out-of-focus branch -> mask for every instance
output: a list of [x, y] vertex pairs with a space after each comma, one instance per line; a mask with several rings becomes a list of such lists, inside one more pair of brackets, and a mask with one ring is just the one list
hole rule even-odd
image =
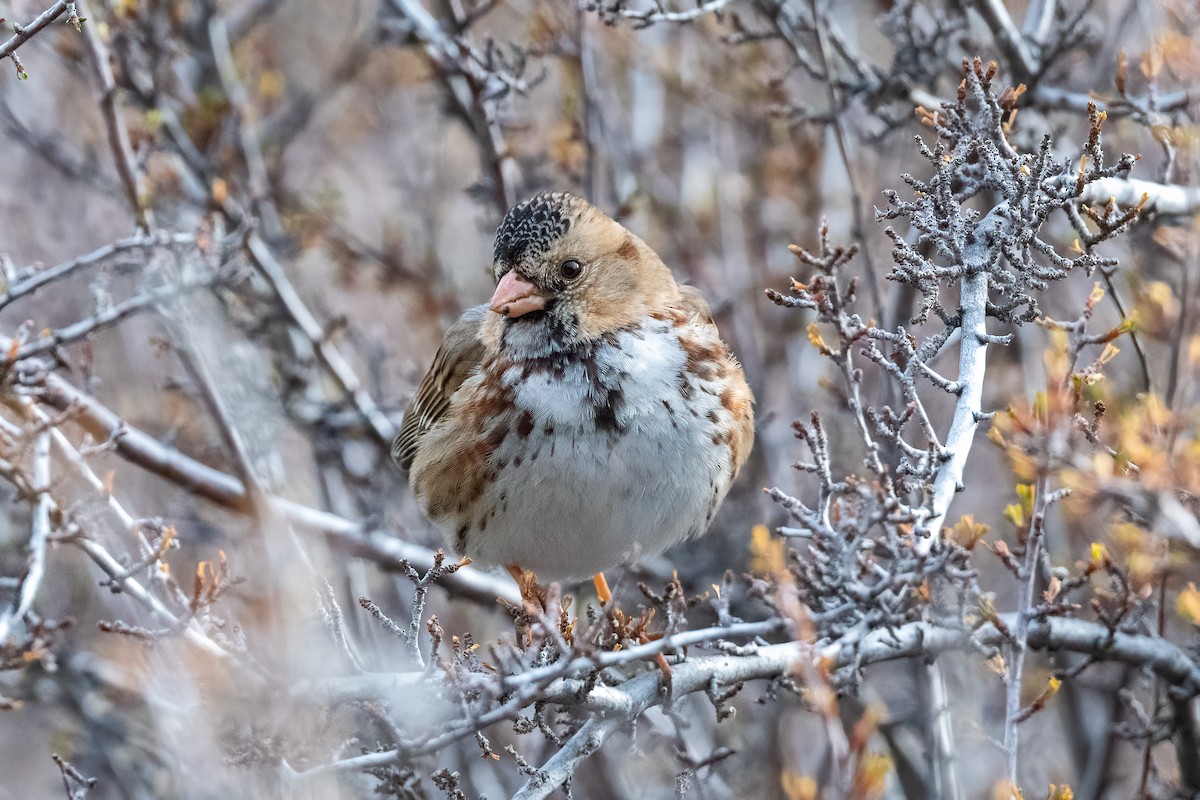
[[[145, 190], [133, 151], [129, 134], [117, 104], [115, 80], [107, 46], [100, 38], [97, 22], [83, 26], [89, 60], [98, 83], [100, 107], [106, 124], [110, 146], [113, 153], [115, 166], [121, 180], [126, 197], [139, 227], [149, 229], [151, 221], [145, 197]], [[86, 0], [79, 0], [78, 6], [88, 15], [85, 4]]]
[[1003, 744], [1007, 751], [1009, 780], [1014, 786], [1019, 785], [1019, 724], [1021, 720], [1022, 681], [1027, 653], [1026, 640], [1040, 574], [1041, 559], [1045, 548], [1045, 531], [1046, 513], [1051, 501], [1048, 495], [1048, 477], [1041, 473], [1036, 483], [1033, 513], [1026, 542], [1025, 563], [1018, 577], [1024, 582], [1019, 591], [1014, 633], [1006, 678], [1006, 707]]
[[1039, 65], [1021, 31], [1017, 26], [1002, 0], [975, 0], [972, 5], [986, 21], [998, 44], [1013, 68], [1019, 72], [1018, 78], [1029, 79], [1036, 75], [1039, 70]]
[[1039, 84], [1030, 91], [1030, 102], [1040, 108], [1075, 113], [1086, 113], [1090, 104], [1112, 117], [1135, 115], [1139, 116], [1157, 112], [1163, 114], [1188, 108], [1200, 95], [1200, 91], [1195, 87], [1156, 95], [1152, 97], [1119, 97], [1106, 99], [1086, 93], [1043, 84]]
[[57, 375], [48, 374], [39, 398], [60, 411], [71, 411], [72, 420], [99, 441], [112, 441], [115, 452], [123, 458], [198, 496], [222, 506], [240, 512], [248, 511], [247, 500], [241, 483], [227, 474], [211, 468], [159, 442], [147, 434], [127, 424], [116, 414], [96, 400]]
[[[130, 574], [129, 569], [110, 553], [103, 544], [85, 535], [71, 537], [71, 543], [79, 548], [108, 575], [114, 586], [137, 602], [199, 649], [225, 662], [238, 660], [239, 664], [249, 668], [244, 674], [249, 678], [259, 678], [263, 675], [254, 663], [244, 660], [209, 637], [194, 618], [179, 617], [156, 595]], [[60, 457], [109, 508], [114, 511], [126, 529], [133, 533], [137, 526], [134, 518], [123, 509], [79, 452], [40, 407], [27, 398], [9, 397], [4, 400], [9, 407], [29, 418], [32, 423], [45, 430], [47, 446], [53, 445]], [[36, 472], [45, 471], [47, 479], [46, 489], [38, 492], [37, 504], [45, 504], [47, 535], [50, 517], [55, 512], [69, 519], [70, 509], [51, 495], [48, 477], [49, 469], [48, 460], [37, 467]], [[12, 436], [12, 424], [3, 422], [6, 432]], [[38, 449], [42, 446], [39, 436]]]
[[1028, 6], [1022, 32], [1036, 43], [1041, 43], [1050, 30], [1054, 20], [1056, 0], [1031, 0]]
[[864, 264], [864, 272], [875, 315], [882, 316], [885, 311], [879, 286], [879, 281], [871, 255], [870, 239], [863, 211], [862, 196], [857, 175], [851, 158], [846, 127], [842, 119], [843, 102], [833, 77], [831, 56], [826, 39], [830, 26], [819, 0], [810, 0], [810, 7], [815, 23], [816, 52], [824, 72], [830, 108], [829, 113], [838, 150], [846, 174], [850, 195], [851, 212], [854, 222], [853, 239], [860, 243]]
[[136, 313], [188, 293], [211, 285], [211, 280], [201, 279], [155, 288], [129, 298], [100, 312], [21, 345], [16, 350], [0, 356], [0, 369], [18, 361], [46, 354], [65, 344], [81, 339], [94, 332], [115, 324]]
[[234, 111], [235, 125], [247, 171], [251, 200], [269, 239], [276, 240], [282, 235], [283, 228], [276, 208], [271, 196], [270, 181], [257, 130], [257, 125], [250, 107], [249, 96], [239, 76], [234, 61], [227, 29], [221, 15], [214, 15], [209, 22], [208, 31], [214, 59], [220, 79]]
[[[411, 26], [410, 34], [422, 47], [433, 62], [446, 84], [450, 96], [462, 117], [470, 123], [483, 150], [484, 160], [491, 166], [494, 202], [501, 215], [516, 203], [516, 191], [520, 181], [518, 165], [509, 152], [496, 112], [496, 98], [510, 90], [525, 92], [529, 86], [521, 79], [489, 70], [484, 65], [484, 58], [464, 41], [454, 37], [439, 24], [419, 0], [388, 0], [388, 4]], [[457, 85], [459, 77], [466, 85]]]
[[0, 295], [0, 309], [36, 291], [44, 286], [84, 268], [103, 263], [119, 255], [164, 247], [184, 246], [194, 244], [195, 238], [192, 234], [176, 233], [172, 234], [162, 233], [150, 234], [139, 233], [114, 241], [91, 252], [38, 271], [26, 270], [27, 277], [21, 277]]
[[[338, 549], [372, 561], [385, 570], [399, 570], [401, 561], [407, 561], [412, 567], [425, 571], [433, 568], [436, 554], [433, 550], [401, 539], [385, 531], [372, 531], [353, 521], [337, 515], [285, 500], [275, 499], [274, 504], [293, 522], [320, 532]], [[452, 595], [493, 607], [500, 598], [515, 604], [520, 602], [520, 595], [514, 582], [496, 575], [469, 567], [464, 567], [439, 579], [438, 584]]]
[[241, 39], [257, 25], [271, 15], [282, 4], [282, 0], [250, 0], [245, 3], [230, 10], [226, 17], [226, 23], [230, 38], [236, 41]]
[[328, 335], [309, 310], [291, 283], [283, 269], [263, 240], [258, 235], [251, 235], [247, 245], [248, 252], [272, 291], [296, 325], [312, 345], [319, 360], [328, 370], [359, 412], [366, 420], [373, 435], [385, 448], [389, 448], [396, 433], [395, 427], [363, 387], [353, 369], [329, 339]]
[[57, 137], [42, 134], [32, 129], [4, 100], [0, 99], [0, 129], [4, 132], [6, 144], [19, 145], [67, 178], [82, 187], [88, 187], [107, 196], [121, 197], [121, 188], [119, 182], [100, 169], [95, 160], [81, 157], [71, 152], [66, 144]]
[[[60, 377], [50, 374], [40, 396], [55, 409], [72, 412], [72, 419], [99, 441], [112, 441], [116, 453], [127, 460], [199, 496], [238, 513], [253, 513], [244, 484], [234, 477], [196, 461], [124, 422], [118, 415]], [[400, 560], [406, 560], [415, 568], [426, 570], [434, 566], [435, 552], [381, 532], [369, 531], [360, 524], [340, 516], [281, 499], [273, 499], [273, 503], [293, 522], [320, 532], [337, 548], [376, 562], [385, 568], [397, 568]], [[513, 582], [467, 567], [445, 577], [438, 583], [453, 594], [485, 604], [494, 604], [498, 596], [519, 604], [520, 597]]]

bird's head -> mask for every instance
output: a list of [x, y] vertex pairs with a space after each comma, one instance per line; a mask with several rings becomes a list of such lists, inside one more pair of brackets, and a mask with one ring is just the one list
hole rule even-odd
[[542, 193], [512, 208], [497, 230], [493, 255], [493, 276], [497, 285], [489, 306], [495, 314], [489, 325], [501, 333], [502, 340], [529, 350], [565, 349], [635, 323], [651, 309], [676, 300], [679, 290], [672, 275], [655, 253], [639, 238], [582, 198], [566, 193]]

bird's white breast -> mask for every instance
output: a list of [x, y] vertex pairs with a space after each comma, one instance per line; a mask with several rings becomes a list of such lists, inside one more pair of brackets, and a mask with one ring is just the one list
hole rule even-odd
[[655, 320], [596, 346], [587, 358], [566, 360], [531, 371], [520, 364], [508, 368], [500, 379], [512, 391], [518, 414], [530, 414], [533, 425], [523, 435], [508, 434], [492, 456], [496, 477], [485, 493], [486, 524], [466, 536], [466, 554], [491, 563], [515, 563], [548, 577], [578, 577], [598, 571], [629, 556], [656, 553], [688, 536], [703, 533], [713, 510], [728, 489], [729, 450], [713, 445], [714, 427], [723, 412], [719, 388], [689, 371], [678, 329], [669, 322]]

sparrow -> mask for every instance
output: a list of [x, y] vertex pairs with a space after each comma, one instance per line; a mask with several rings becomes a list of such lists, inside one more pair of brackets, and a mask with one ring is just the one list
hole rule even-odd
[[489, 303], [468, 309], [450, 328], [409, 405], [391, 455], [408, 479], [422, 512], [439, 528], [451, 550], [483, 565], [505, 565], [517, 576], [522, 568], [548, 579], [579, 579], [704, 534], [753, 446], [753, 398], [742, 369], [720, 337], [706, 300], [696, 288], [679, 285], [661, 259], [643, 240], [580, 197], [565, 193], [542, 193], [513, 207], [496, 230], [491, 274], [496, 287]]

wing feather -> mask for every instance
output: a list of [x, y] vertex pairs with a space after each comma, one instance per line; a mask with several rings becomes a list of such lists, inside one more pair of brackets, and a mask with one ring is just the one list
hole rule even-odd
[[420, 443], [421, 437], [445, 415], [454, 394], [468, 377], [477, 369], [484, 355], [484, 346], [480, 338], [481, 323], [488, 312], [487, 307], [482, 305], [469, 309], [448, 329], [429, 369], [408, 407], [400, 430], [393, 442], [391, 454], [394, 461], [404, 472], [410, 468]]

